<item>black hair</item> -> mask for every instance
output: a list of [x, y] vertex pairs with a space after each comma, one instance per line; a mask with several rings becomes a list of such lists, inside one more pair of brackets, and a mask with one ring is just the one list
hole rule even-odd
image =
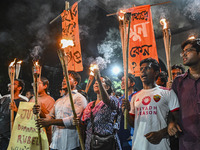
[[161, 71], [158, 76], [159, 77], [160, 77], [162, 83], [163, 81], [164, 85], [162, 86], [166, 87], [166, 84], [168, 80], [168, 76], [166, 72], [165, 71]]
[[76, 72], [72, 71], [69, 71], [69, 75], [71, 75], [72, 76], [74, 80], [78, 82], [77, 85], [79, 84], [81, 80], [81, 76]]
[[195, 48], [197, 52], [200, 52], [200, 38], [195, 38], [197, 39], [188, 39], [181, 44], [182, 51], [186, 45], [191, 44], [193, 48]]
[[177, 65], [179, 64], [174, 64], [171, 68], [171, 70], [176, 69], [180, 69], [182, 72], [182, 74], [185, 73], [185, 69], [181, 64]]
[[152, 58], [147, 58], [145, 59], [140, 62], [140, 67], [143, 63], [147, 63], [151, 65], [151, 66], [154, 70], [155, 71], [160, 71], [160, 66], [157, 60], [156, 60]]
[[42, 76], [40, 80], [42, 81], [42, 82], [44, 86], [47, 85], [47, 88], [45, 90], [46, 94], [48, 92], [49, 82], [47, 78], [43, 77]]
[[[128, 78], [130, 79], [131, 83], [136, 82], [136, 79], [134, 75], [130, 73], [128, 73]], [[120, 72], [117, 77], [118, 77], [119, 80], [121, 80], [124, 75], [122, 72]]]
[[110, 87], [107, 91], [108, 94], [110, 95], [111, 94], [113, 90], [112, 87], [112, 83], [110, 79], [106, 76], [102, 76], [105, 80], [104, 81], [106, 85]]
[[15, 79], [15, 81], [18, 81], [18, 87], [21, 87], [20, 93], [22, 93], [25, 87], [25, 84], [23, 80], [19, 79]]

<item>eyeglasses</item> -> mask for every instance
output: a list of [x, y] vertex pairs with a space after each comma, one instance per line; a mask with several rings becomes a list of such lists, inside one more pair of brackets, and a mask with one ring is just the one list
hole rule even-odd
[[182, 57], [186, 54], [190, 53], [191, 51], [195, 51], [197, 50], [193, 48], [189, 48], [185, 50], [180, 53], [180, 57]]

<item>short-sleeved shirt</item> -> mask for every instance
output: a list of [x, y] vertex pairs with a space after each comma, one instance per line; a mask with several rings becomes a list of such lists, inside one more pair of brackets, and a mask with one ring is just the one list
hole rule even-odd
[[159, 144], [152, 144], [148, 141], [144, 135], [145, 135], [150, 132], [157, 131], [167, 127], [167, 116], [170, 110], [171, 111], [175, 111], [179, 109], [179, 106], [178, 99], [174, 91], [163, 87], [156, 86], [155, 88], [149, 89], [144, 89], [138, 92], [134, 95], [133, 96], [131, 102], [131, 109], [129, 113], [132, 115], [135, 115], [135, 119], [134, 128], [135, 128], [133, 138], [133, 145], [132, 150], [170, 150], [169, 143], [169, 139], [167, 138], [163, 138]]
[[172, 87], [178, 97], [180, 105], [180, 123], [183, 132], [180, 134], [179, 141], [179, 149], [182, 150], [199, 150], [200, 148], [200, 78], [196, 80], [190, 78], [189, 76], [189, 72], [186, 72], [186, 73], [175, 78]]

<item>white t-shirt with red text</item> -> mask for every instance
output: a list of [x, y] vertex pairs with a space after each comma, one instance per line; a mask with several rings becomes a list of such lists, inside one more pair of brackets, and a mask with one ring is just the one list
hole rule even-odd
[[148, 141], [144, 135], [145, 135], [150, 132], [157, 131], [158, 131], [166, 127], [167, 127], [167, 118], [169, 111], [175, 111], [179, 109], [179, 104], [178, 99], [174, 91], [173, 90], [158, 86], [154, 87], [156, 88], [148, 89], [143, 89], [135, 94], [132, 98], [130, 103], [131, 107], [130, 113], [131, 115], [135, 115], [134, 131], [133, 142], [132, 150], [170, 150], [169, 138], [163, 138], [159, 144], [152, 144]]

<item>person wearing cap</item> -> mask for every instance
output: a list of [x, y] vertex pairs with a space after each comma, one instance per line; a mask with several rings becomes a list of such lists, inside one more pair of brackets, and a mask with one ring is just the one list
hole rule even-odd
[[[131, 150], [132, 142], [131, 136], [133, 136], [134, 128], [132, 128], [129, 126], [128, 125], [128, 130], [125, 130], [124, 127], [124, 116], [122, 113], [121, 115], [120, 128], [118, 132], [118, 134], [122, 148], [124, 150]], [[130, 102], [132, 97], [137, 91], [137, 89], [135, 87], [136, 80], [134, 76], [135, 75], [133, 75], [129, 73], [128, 74], [128, 90], [129, 100]], [[124, 76], [122, 77], [121, 78], [121, 89], [124, 90], [125, 90], [125, 80]], [[124, 94], [123, 96], [119, 98], [120, 105], [121, 103], [122, 105], [122, 99], [126, 98]]]
[[[180, 104], [180, 126], [183, 132], [180, 132], [179, 143], [179, 149], [182, 150], [199, 150], [200, 146], [200, 128], [199, 130], [200, 124], [200, 39], [198, 38], [196, 39], [189, 39], [182, 43], [181, 47], [183, 51], [179, 54], [182, 58], [184, 66], [188, 66], [189, 68], [187, 72], [181, 75], [176, 77], [174, 81], [173, 80], [172, 89], [174, 90], [178, 97]], [[179, 126], [172, 124], [175, 127], [168, 131], [170, 135], [174, 135], [178, 132], [177, 127]]]

